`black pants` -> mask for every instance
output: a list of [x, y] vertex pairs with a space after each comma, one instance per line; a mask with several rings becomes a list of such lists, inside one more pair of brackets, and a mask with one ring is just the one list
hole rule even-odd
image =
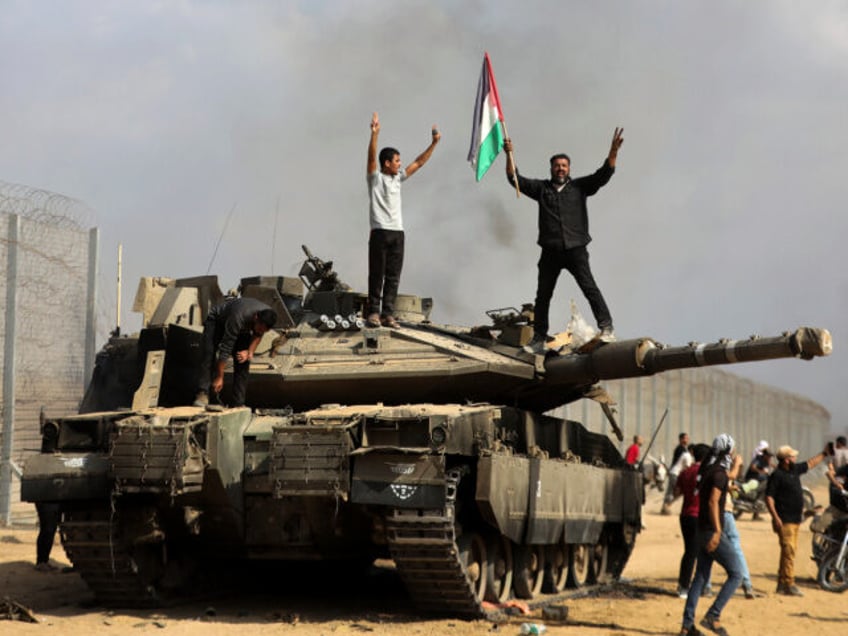
[[[395, 305], [404, 256], [404, 231], [373, 229], [370, 234], [369, 241], [368, 308], [368, 314], [377, 313], [387, 317], [394, 314]], [[380, 305], [382, 300], [382, 310]]]
[[698, 518], [693, 516], [680, 515], [679, 522], [684, 543], [684, 552], [681, 558], [679, 570], [678, 587], [683, 590], [688, 590], [691, 584], [699, 548], [697, 541], [697, 534]]
[[55, 534], [59, 524], [60, 518], [60, 511], [59, 504], [55, 503], [38, 502], [36, 506], [39, 522], [39, 530], [36, 543], [37, 553], [36, 564], [48, 563], [51, 551], [53, 546]]
[[[204, 323], [204, 327], [201, 345], [201, 360], [198, 383], [198, 391], [210, 392], [211, 386], [212, 372], [216, 362], [216, 354], [218, 346], [223, 336], [223, 325], [218, 325], [216, 319], [207, 319]], [[233, 380], [231, 390], [231, 406], [244, 406], [246, 401], [246, 394], [250, 363], [249, 361], [242, 363], [236, 362], [235, 353], [248, 349], [251, 339], [250, 334], [240, 334], [236, 339], [233, 349]]]
[[543, 248], [538, 265], [538, 279], [534, 313], [535, 333], [540, 336], [546, 336], [548, 332], [550, 303], [557, 280], [562, 269], [566, 269], [574, 278], [590, 305], [599, 328], [612, 328], [612, 318], [600, 290], [594, 280], [589, 263], [589, 256], [586, 247], [578, 247], [562, 251]]

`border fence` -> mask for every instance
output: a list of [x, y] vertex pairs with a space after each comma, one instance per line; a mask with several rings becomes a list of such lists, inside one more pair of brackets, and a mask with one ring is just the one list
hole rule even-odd
[[[670, 460], [680, 432], [688, 433], [692, 443], [710, 443], [717, 434], [727, 432], [735, 438], [739, 453], [748, 461], [759, 440], [767, 440], [772, 450], [786, 443], [798, 449], [802, 460], [820, 451], [830, 431], [831, 415], [823, 406], [805, 397], [766, 385], [714, 368], [676, 370], [649, 377], [605, 382], [604, 386], [616, 402], [617, 418], [625, 437], [620, 446], [622, 453], [631, 443], [634, 435], [641, 435], [645, 440], [643, 454], [666, 409], [668, 413], [649, 452], [653, 457]], [[609, 426], [599, 406], [587, 400], [563, 408], [562, 416], [581, 421], [594, 432], [609, 432]]]
[[40, 415], [43, 409], [51, 415], [76, 411], [94, 363], [95, 347], [95, 307], [99, 232], [96, 228], [89, 228], [94, 215], [82, 202], [50, 192], [0, 181], [0, 298], [4, 298], [4, 309], [0, 314], [0, 331], [3, 343], [0, 358], [2, 421], [0, 425], [0, 524], [35, 522], [34, 506], [20, 502], [20, 472], [26, 457], [40, 450]]

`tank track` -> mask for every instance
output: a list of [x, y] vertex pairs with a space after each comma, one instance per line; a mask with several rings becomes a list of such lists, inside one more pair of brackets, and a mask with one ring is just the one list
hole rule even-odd
[[112, 522], [109, 509], [97, 510], [78, 510], [66, 511], [60, 529], [62, 542], [69, 559], [93, 592], [98, 602], [110, 607], [149, 608], [162, 605], [162, 601], [153, 586], [144, 583], [139, 575], [138, 568], [133, 558], [121, 546], [116, 523]]
[[466, 567], [462, 562], [456, 534], [455, 511], [456, 490], [461, 475], [461, 471], [452, 471], [447, 475], [445, 508], [441, 510], [413, 510], [395, 509], [386, 519], [386, 531], [390, 553], [409, 594], [417, 607], [428, 612], [457, 615], [477, 618], [489, 615], [477, 597]]

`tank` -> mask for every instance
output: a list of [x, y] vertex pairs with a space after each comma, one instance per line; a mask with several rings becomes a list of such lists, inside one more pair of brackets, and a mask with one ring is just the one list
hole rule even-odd
[[[341, 568], [366, 567], [376, 559], [391, 559], [414, 604], [425, 612], [480, 618], [510, 597], [543, 603], [570, 588], [612, 581], [621, 574], [639, 534], [644, 493], [641, 472], [626, 464], [611, 437], [623, 438], [601, 380], [647, 376], [673, 369], [790, 357], [807, 359], [831, 353], [830, 333], [807, 327], [778, 336], [669, 347], [649, 338], [578, 344], [566, 334], [544, 356], [523, 350], [532, 333], [532, 307], [490, 310], [487, 323], [470, 328], [431, 323], [432, 299], [401, 295], [397, 302], [400, 328], [365, 328], [362, 318], [366, 295], [349, 289], [327, 263], [305, 249], [305, 261], [297, 277], [251, 276], [228, 294], [259, 298], [278, 312], [279, 325], [264, 336], [251, 363], [247, 407], [227, 408], [228, 379], [218, 404], [194, 408], [202, 323], [208, 309], [225, 298], [214, 277], [141, 280], [134, 307], [143, 314], [143, 329], [132, 337], [115, 332], [100, 353], [79, 413], [42, 421], [42, 451], [26, 461], [21, 488], [23, 500], [59, 502], [62, 512], [60, 534], [67, 555], [102, 605], [125, 607], [155, 606], [196, 593], [232, 564], [320, 560]], [[579, 423], [550, 415], [554, 408], [581, 399], [596, 400], [609, 418], [610, 434], [592, 432]]]

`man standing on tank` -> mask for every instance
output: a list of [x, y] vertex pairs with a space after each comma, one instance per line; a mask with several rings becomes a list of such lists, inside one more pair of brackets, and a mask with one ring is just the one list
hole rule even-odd
[[369, 194], [370, 234], [369, 241], [368, 303], [366, 324], [370, 327], [384, 326], [394, 328], [399, 326], [394, 315], [404, 255], [404, 237], [401, 207], [401, 183], [410, 177], [428, 161], [441, 137], [437, 127], [433, 125], [430, 145], [403, 170], [399, 151], [391, 147], [380, 149], [378, 162], [377, 148], [380, 125], [378, 114], [374, 111], [371, 122], [371, 133], [367, 156], [367, 179]]
[[594, 194], [609, 181], [615, 171], [618, 150], [623, 142], [623, 129], [616, 127], [608, 155], [602, 166], [594, 174], [574, 179], [570, 178], [570, 157], [562, 152], [550, 158], [550, 179], [529, 179], [519, 174], [514, 164], [511, 139], [504, 140], [504, 148], [507, 152], [506, 173], [508, 181], [514, 186], [517, 177], [520, 192], [538, 202], [538, 244], [542, 249], [538, 265], [538, 277], [535, 303], [534, 336], [527, 348], [536, 352], [541, 352], [548, 337], [550, 303], [559, 274], [564, 268], [571, 273], [589, 303], [604, 340], [613, 340], [613, 323], [611, 314], [590, 269], [587, 246], [591, 239], [588, 230], [588, 217], [586, 199]]
[[[275, 325], [277, 318], [276, 313], [260, 301], [252, 298], [238, 297], [227, 301], [212, 308], [205, 321], [201, 345], [201, 362], [195, 406], [205, 406], [209, 402], [208, 393], [210, 388], [217, 395], [223, 388], [225, 367], [228, 359], [233, 358], [232, 406], [244, 406], [245, 402], [250, 361], [263, 335]], [[212, 375], [213, 363], [215, 371], [214, 379]]]

